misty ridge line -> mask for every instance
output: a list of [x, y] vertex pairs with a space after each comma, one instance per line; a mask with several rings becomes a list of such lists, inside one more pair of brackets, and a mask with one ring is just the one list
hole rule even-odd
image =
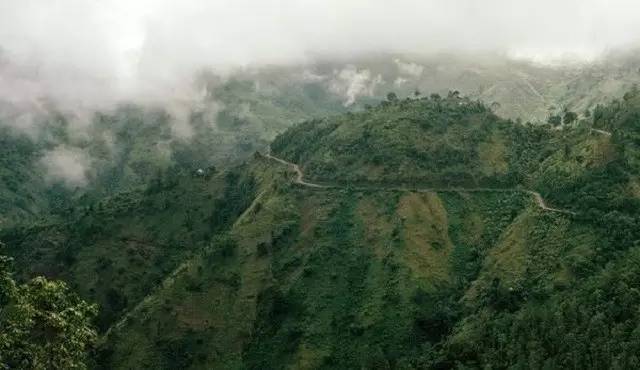
[[[170, 157], [174, 142], [191, 142], [201, 135], [193, 125], [194, 116], [200, 115], [207, 126], [218, 129], [218, 113], [225, 112], [241, 121], [252, 120], [259, 121], [260, 112], [256, 112], [256, 98], [275, 102], [280, 96], [288, 99], [286, 85], [317, 88], [339, 101], [344, 109], [359, 110], [365, 104], [374, 104], [384, 98], [387, 92], [394, 91], [407, 96], [417, 90], [425, 94], [456, 89], [467, 95], [492, 105], [510, 97], [502, 93], [507, 86], [500, 79], [506, 74], [522, 82], [524, 91], [530, 91], [538, 101], [538, 106], [522, 109], [521, 103], [497, 104], [496, 114], [511, 118], [521, 118], [525, 121], [534, 120], [531, 116], [541, 117], [557, 99], [536, 88], [536, 72], [560, 85], [581, 76], [603, 71], [603, 65], [594, 62], [580, 66], [549, 67], [499, 54], [444, 54], [431, 56], [386, 54], [377, 57], [356, 55], [331, 61], [331, 57], [312, 59], [308, 63], [274, 66], [256, 65], [217, 71], [215, 67], [197, 68], [170, 78], [147, 75], [139, 81], [132, 75], [128, 88], [109, 83], [108, 78], [97, 78], [81, 68], [86, 73], [51, 75], [48, 67], [30, 63], [19, 65], [8, 48], [0, 58], [0, 125], [39, 141], [50, 126], [51, 116], [62, 115], [67, 121], [70, 141], [47, 140], [54, 147], [45, 152], [40, 163], [48, 181], [61, 183], [70, 188], [87, 186], [98, 171], [95, 167], [102, 161], [88, 152], [85, 142], [93, 140], [104, 141], [116, 157], [120, 149], [109, 131], [100, 133], [103, 137], [94, 137], [95, 115], [101, 113], [112, 114], [128, 104], [150, 111], [157, 110], [167, 115], [171, 136], [159, 142], [156, 148], [160, 156]], [[243, 102], [238, 106], [229, 105], [219, 94], [237, 81], [251, 82], [253, 88], [244, 96], [236, 96]], [[619, 56], [612, 54], [608, 56], [625, 70], [636, 61], [626, 54]], [[626, 84], [640, 80], [634, 75], [626, 74], [615, 83]], [[265, 141], [272, 140], [274, 133], [261, 133]], [[265, 131], [276, 130], [268, 126]], [[614, 98], [606, 95], [603, 100]]]
[[[40, 96], [30, 96], [21, 101], [17, 100], [0, 102], [4, 103], [0, 112], [0, 125], [10, 129], [10, 134], [24, 135], [35, 142], [45, 142], [48, 147], [54, 147], [43, 152], [39, 163], [48, 182], [60, 182], [70, 188], [87, 186], [96, 171], [93, 167], [99, 160], [86, 151], [86, 140], [104, 141], [109, 153], [109, 158], [116, 160], [123, 149], [118, 147], [112, 130], [96, 130], [98, 118], [107, 116], [114, 117], [116, 125], [131, 108], [143, 111], [143, 118], [139, 120], [140, 125], [155, 124], [146, 121], [158, 119], [154, 115], [164, 116], [168, 122], [171, 130], [171, 136], [166, 139], [166, 143], [191, 141], [195, 135], [193, 124], [194, 115], [203, 116], [206, 126], [216, 127], [217, 113], [225, 109], [225, 105], [215, 98], [212, 92], [214, 83], [221, 83], [218, 77], [205, 77], [213, 80], [213, 84], [204, 79], [200, 84], [205, 86], [196, 94], [192, 94], [187, 98], [172, 97], [175, 101], [157, 104], [118, 103], [111, 107], [105, 107], [95, 111], [90, 108], [70, 108], [61, 113], [52, 102], [43, 102]], [[368, 78], [368, 71], [360, 72], [348, 66], [345, 73], [334, 72], [340, 76], [334, 81], [328, 77], [308, 74], [301, 78], [322, 81], [326, 85], [326, 89], [344, 97], [346, 104], [352, 103], [366, 89], [372, 94], [372, 90], [362, 85]], [[240, 118], [245, 118], [254, 114], [248, 104], [243, 103], [236, 115]], [[56, 125], [65, 130], [64, 140], [50, 135], [52, 127], [57, 130]], [[158, 151], [166, 150], [167, 146], [158, 141]], [[256, 89], [260, 88], [257, 80]]]
[[[39, 84], [38, 75], [28, 67], [19, 67], [5, 59], [0, 70], [0, 76], [12, 91], [4, 90], [0, 84], [0, 103], [4, 109], [0, 109], [0, 126], [5, 126], [36, 141], [46, 140], [49, 146], [55, 146], [42, 154], [40, 165], [48, 182], [60, 182], [69, 188], [87, 186], [96, 175], [99, 159], [93, 157], [85, 148], [87, 139], [105, 142], [112, 160], [116, 160], [122, 149], [118, 147], [113, 132], [103, 130], [95, 137], [96, 116], [120, 116], [133, 104], [133, 108], [151, 112], [158, 111], [169, 120], [172, 136], [166, 140], [169, 145], [158, 142], [158, 150], [165, 151], [172, 141], [188, 141], [194, 139], [195, 134], [192, 120], [195, 114], [205, 115], [206, 126], [217, 127], [217, 114], [226, 108], [224, 103], [216, 97], [216, 89], [221, 88], [234, 79], [253, 80], [255, 92], [267, 91], [263, 95], [269, 96], [269, 90], [278, 87], [261, 84], [262, 77], [253, 75], [257, 72], [239, 73], [227, 76], [217, 75], [211, 72], [200, 72], [196, 80], [190, 84], [183, 84], [182, 88], [161, 99], [147, 98], [140, 100], [134, 98], [128, 103], [107, 100], [95, 102], [90, 94], [90, 102], [66, 101], [44, 95], [51, 93]], [[344, 68], [314, 73], [313, 68], [302, 67], [286, 72], [285, 79], [289, 79], [291, 74], [298, 83], [320, 84], [324, 90], [342, 99], [345, 107], [353, 105], [361, 96], [372, 97], [376, 92], [376, 87], [383, 82], [380, 73], [374, 76], [369, 69], [347, 64]], [[67, 140], [57, 140], [47, 135], [53, 121], [63, 119], [68, 135]], [[401, 73], [417, 76], [422, 72], [422, 67], [414, 63], [404, 62], [396, 58], [394, 61]], [[248, 103], [243, 103], [236, 115], [242, 119], [255, 114]], [[146, 112], [140, 124], [147, 124]]]
[[[293, 0], [249, 0], [204, 2], [197, 0], [186, 0], [180, 3], [161, 0], [107, 0], [97, 4], [74, 0], [63, 3], [37, 3], [31, 0], [5, 0], [0, 5], [0, 100], [30, 112], [45, 112], [49, 105], [78, 114], [99, 110], [107, 110], [124, 101], [166, 107], [176, 118], [176, 135], [187, 136], [193, 134], [185, 123], [188, 110], [182, 106], [202, 103], [202, 87], [197, 76], [211, 72], [224, 78], [238, 74], [249, 74], [268, 66], [288, 67], [307, 66], [332, 61], [344, 64], [330, 75], [330, 90], [344, 97], [344, 106], [352, 106], [359, 96], [371, 96], [385, 77], [353, 61], [376, 54], [411, 55], [410, 61], [392, 56], [399, 71], [384, 87], [401, 86], [429, 72], [419, 60], [437, 59], [440, 54], [459, 55], [471, 61], [491, 55], [506, 59], [564, 67], [606, 60], [617, 51], [640, 45], [637, 31], [640, 18], [639, 4], [630, 0], [616, 0], [604, 3], [594, 0], [538, 1], [534, 4], [497, 0], [481, 4], [467, 0], [453, 2], [401, 0], [390, 6], [383, 2], [342, 2], [338, 0], [301, 4]], [[448, 88], [462, 90], [453, 83]]]

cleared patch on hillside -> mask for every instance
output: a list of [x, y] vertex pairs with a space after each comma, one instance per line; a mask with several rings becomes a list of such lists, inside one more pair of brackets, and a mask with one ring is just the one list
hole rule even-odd
[[506, 154], [507, 148], [502, 138], [498, 134], [494, 133], [487, 142], [483, 142], [478, 145], [478, 154], [482, 173], [488, 176], [504, 174], [508, 171], [508, 163], [506, 159]]
[[508, 285], [514, 285], [522, 278], [526, 268], [527, 251], [525, 244], [529, 228], [532, 224], [531, 218], [527, 213], [523, 213], [514, 221], [504, 233], [496, 246], [490, 250], [488, 255], [485, 259], [479, 278], [471, 286], [465, 296], [465, 300], [475, 300], [482, 289], [486, 288], [490, 284], [492, 279], [496, 278]]
[[586, 164], [591, 167], [600, 167], [605, 165], [615, 159], [615, 148], [610, 137], [600, 134], [594, 134], [595, 136], [590, 137], [585, 143], [584, 149], [581, 154], [584, 158]]
[[627, 188], [627, 190], [630, 196], [634, 198], [640, 199], [640, 179], [636, 177], [632, 177], [629, 182]]
[[448, 261], [449, 255], [452, 249], [452, 244], [448, 235], [448, 229], [447, 212], [437, 194], [433, 193], [420, 194], [416, 193], [408, 193], [400, 198], [397, 211], [402, 223], [401, 231], [404, 241], [403, 259], [414, 275], [433, 283], [447, 280], [449, 274]]

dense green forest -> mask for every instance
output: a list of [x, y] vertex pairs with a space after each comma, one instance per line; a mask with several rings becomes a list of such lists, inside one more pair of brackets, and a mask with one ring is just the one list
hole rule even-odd
[[[73, 344], [76, 357], [65, 359], [44, 358], [42, 342], [33, 343], [33, 334], [0, 336], [3, 341], [22, 342], [20, 356], [1, 360], [10, 367], [20, 361], [71, 361], [92, 368], [235, 368], [240, 369], [315, 368], [634, 368], [640, 366], [638, 269], [640, 265], [638, 127], [640, 95], [634, 88], [621, 99], [594, 108], [592, 113], [562, 125], [518, 123], [498, 117], [486, 105], [456, 93], [400, 98], [390, 93], [384, 102], [355, 112], [305, 121], [283, 132], [271, 143], [271, 154], [300, 166], [307, 180], [332, 186], [320, 189], [295, 183], [295, 170], [257, 152], [239, 165], [208, 167], [200, 174], [198, 165], [167, 163], [166, 170], [155, 170], [123, 187], [93, 196], [64, 193], [69, 201], [50, 216], [1, 228], [0, 240], [7, 245], [2, 253], [13, 257], [15, 274], [8, 274], [7, 259], [2, 259], [2, 282], [12, 293], [1, 298], [0, 324], [21, 316], [5, 316], [6, 307], [37, 305], [40, 290], [50, 286], [62, 303], [82, 312], [70, 330], [82, 330], [84, 336]], [[155, 133], [140, 132], [122, 140], [150, 140], [168, 127], [160, 114], [154, 124], [139, 127]], [[37, 151], [28, 140], [14, 142], [6, 154], [27, 159]], [[537, 192], [547, 203], [567, 212], [556, 212], [540, 206], [530, 192]], [[13, 190], [14, 194], [37, 205], [45, 201]], [[186, 163], [201, 163], [196, 145]], [[106, 127], [114, 127], [114, 116], [102, 116]], [[57, 281], [33, 279], [41, 274]]]
[[[86, 369], [88, 351], [94, 346], [97, 337], [92, 321], [97, 311], [97, 306], [89, 304], [72, 292], [64, 282], [48, 280], [40, 276], [25, 283], [17, 283], [12, 276], [12, 259], [0, 254], [0, 329], [0, 364], [3, 369]], [[5, 253], [4, 246], [0, 243], [0, 253]]]

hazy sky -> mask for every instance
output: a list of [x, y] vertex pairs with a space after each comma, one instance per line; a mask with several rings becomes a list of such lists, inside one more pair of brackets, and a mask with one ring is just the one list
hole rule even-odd
[[[499, 51], [511, 55], [545, 61], [567, 56], [591, 59], [603, 51], [635, 45], [640, 36], [640, 3], [636, 0], [420, 0], [327, 0], [323, 1], [287, 0], [34, 0], [0, 0], [0, 85], [18, 90], [52, 90], [61, 95], [83, 96], [100, 89], [106, 95], [137, 91], [143, 86], [153, 86], [148, 91], [189, 78], [199, 67], [213, 67], [221, 71], [236, 66], [303, 62], [318, 55], [349, 55], [374, 51], [427, 53], [437, 51]], [[31, 76], [37, 70], [37, 82], [15, 79], [15, 75]]]

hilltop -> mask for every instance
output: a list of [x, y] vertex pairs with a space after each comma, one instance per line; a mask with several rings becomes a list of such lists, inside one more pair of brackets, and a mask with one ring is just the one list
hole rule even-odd
[[392, 100], [365, 111], [322, 120], [312, 121], [296, 126], [276, 138], [271, 146], [273, 153], [298, 163], [304, 168], [310, 178], [338, 180], [344, 182], [420, 183], [444, 186], [464, 185], [475, 186], [504, 182], [509, 169], [508, 122], [497, 117], [481, 104], [451, 93], [446, 99], [435, 95], [431, 98], [397, 100], [394, 94], [390, 96]]

